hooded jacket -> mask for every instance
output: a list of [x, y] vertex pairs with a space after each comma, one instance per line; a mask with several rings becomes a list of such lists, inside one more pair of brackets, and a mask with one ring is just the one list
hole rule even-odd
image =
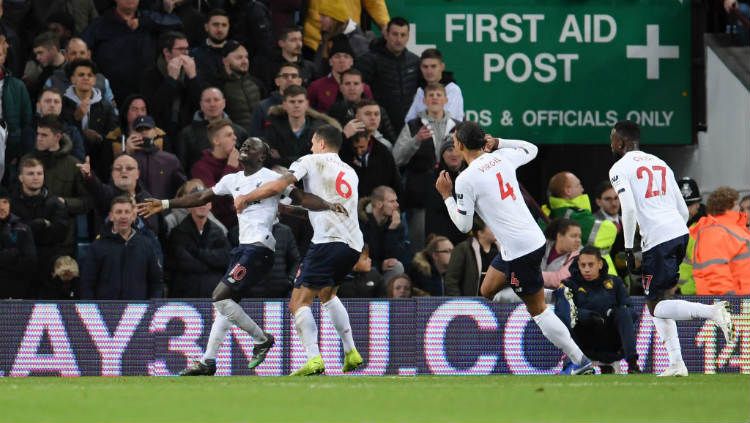
[[300, 157], [310, 153], [312, 136], [317, 128], [325, 124], [332, 125], [340, 130], [341, 128], [336, 120], [309, 107], [305, 115], [306, 122], [298, 138], [293, 132], [289, 123], [287, 112], [280, 106], [274, 106], [269, 111], [269, 125], [265, 131], [265, 139], [271, 148], [277, 150], [281, 158], [275, 159], [269, 158], [266, 164], [267, 166], [280, 165], [288, 168], [290, 164]]
[[720, 215], [707, 215], [700, 219], [690, 230], [691, 238], [695, 238], [695, 248], [693, 254], [693, 273], [697, 295], [750, 295], [750, 231], [746, 227], [748, 216], [744, 213], [730, 210]]

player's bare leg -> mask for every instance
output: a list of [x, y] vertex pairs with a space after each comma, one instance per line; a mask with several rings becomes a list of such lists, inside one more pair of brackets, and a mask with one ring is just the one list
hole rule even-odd
[[352, 333], [349, 316], [347, 311], [343, 304], [336, 295], [337, 287], [331, 286], [322, 289], [317, 293], [322, 305], [328, 313], [329, 317], [342, 341], [345, 357], [342, 372], [346, 373], [354, 370], [361, 365], [363, 361], [355, 346]]
[[505, 287], [506, 281], [506, 274], [490, 265], [480, 286], [480, 292], [483, 297], [491, 301], [497, 293]]

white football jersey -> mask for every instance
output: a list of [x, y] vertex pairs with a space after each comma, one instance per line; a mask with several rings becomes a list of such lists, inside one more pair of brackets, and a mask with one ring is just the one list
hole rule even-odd
[[348, 212], [348, 216], [332, 211], [309, 211], [309, 216], [314, 232], [312, 243], [318, 244], [333, 242], [344, 242], [357, 251], [362, 251], [364, 243], [358, 220], [358, 178], [356, 172], [339, 158], [336, 153], [324, 153], [322, 154], [311, 154], [301, 157], [289, 167], [289, 171], [299, 180], [303, 181], [305, 191], [315, 195], [330, 203], [341, 203]]
[[522, 148], [501, 148], [492, 153], [486, 153], [476, 159], [456, 178], [455, 187], [458, 213], [471, 217], [476, 212], [499, 240], [501, 257], [507, 262], [534, 251], [545, 245], [545, 237], [525, 204], [516, 176], [516, 169], [533, 159], [534, 155]]
[[[689, 233], [686, 224], [688, 214], [686, 205], [671, 169], [664, 161], [653, 155], [640, 151], [630, 151], [614, 164], [609, 172], [610, 180], [621, 201], [623, 216], [633, 212], [640, 228], [642, 243], [642, 251], [646, 251], [659, 244]], [[623, 219], [627, 247], [631, 247], [634, 230], [626, 227]]]
[[[280, 199], [290, 193], [293, 188], [291, 185], [281, 196], [275, 196], [250, 204], [238, 215], [239, 227], [239, 244], [261, 243], [270, 249], [275, 250], [275, 239], [272, 234], [272, 229], [277, 213]], [[279, 174], [266, 168], [262, 168], [252, 175], [246, 176], [243, 171], [225, 175], [212, 189], [215, 195], [230, 195], [235, 198], [253, 191], [264, 183], [279, 179]]]

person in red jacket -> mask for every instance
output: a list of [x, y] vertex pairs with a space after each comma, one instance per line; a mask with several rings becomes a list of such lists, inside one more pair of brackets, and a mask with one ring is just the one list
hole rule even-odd
[[708, 215], [700, 219], [690, 230], [691, 235], [696, 241], [693, 260], [693, 273], [697, 295], [750, 295], [750, 231], [747, 227], [748, 215], [739, 211], [739, 193], [730, 187], [720, 187], [711, 193], [707, 202]]

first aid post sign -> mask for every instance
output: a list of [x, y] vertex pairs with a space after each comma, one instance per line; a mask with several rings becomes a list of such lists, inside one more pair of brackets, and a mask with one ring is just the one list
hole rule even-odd
[[477, 121], [491, 133], [500, 137], [525, 139], [542, 144], [601, 144], [609, 142], [609, 128], [619, 120], [628, 119], [641, 124], [645, 144], [687, 144], [691, 142], [690, 41], [690, 2], [686, 0], [591, 1], [553, 0], [475, 0], [471, 1], [425, 0], [389, 0], [390, 16], [405, 16], [411, 23], [409, 50], [417, 54], [428, 48], [439, 48], [463, 93], [467, 119]]

